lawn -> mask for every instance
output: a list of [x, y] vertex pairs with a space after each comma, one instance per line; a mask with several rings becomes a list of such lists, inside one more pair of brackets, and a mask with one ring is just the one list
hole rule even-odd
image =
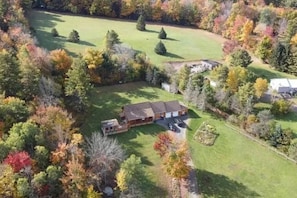
[[[190, 144], [192, 156], [197, 172], [200, 192], [206, 197], [234, 197], [238, 198], [253, 197], [292, 197], [295, 193], [297, 181], [297, 169], [296, 165], [284, 159], [273, 152], [258, 144], [248, 139], [237, 132], [225, 126], [224, 122], [204, 113], [197, 111], [191, 111], [192, 120], [190, 124], [187, 138]], [[214, 146], [209, 147], [201, 144], [192, 138], [196, 130], [204, 120], [208, 120], [210, 124], [215, 125], [219, 134]]]
[[[81, 129], [81, 130], [85, 135], [89, 135], [93, 132], [100, 131], [100, 121], [105, 119], [118, 118], [122, 106], [133, 103], [148, 101], [157, 101], [162, 100], [167, 101], [181, 98], [181, 96], [168, 93], [158, 88], [149, 86], [144, 82], [138, 82], [134, 83], [130, 83], [118, 85], [94, 88], [92, 93], [91, 100], [92, 106]], [[144, 191], [145, 197], [167, 197], [167, 180], [161, 169], [161, 161], [159, 157], [153, 149], [153, 143], [155, 140], [157, 134], [165, 130], [166, 129], [154, 124], [133, 128], [126, 133], [115, 135], [113, 136], [121, 143], [127, 152], [128, 155], [135, 154], [141, 158], [146, 170], [147, 177], [142, 186], [142, 190]]]
[[[40, 45], [50, 50], [58, 48], [64, 48], [72, 55], [76, 55], [84, 52], [86, 48], [92, 48], [103, 49], [104, 38], [108, 30], [115, 30], [119, 35], [121, 41], [136, 50], [146, 52], [153, 63], [159, 65], [164, 62], [170, 61], [196, 60], [210, 58], [208, 59], [220, 60], [222, 57], [221, 45], [224, 39], [214, 34], [204, 31], [192, 28], [183, 28], [158, 24], [147, 24], [146, 27], [147, 31], [143, 31], [143, 32], [136, 30], [136, 21], [127, 21], [116, 19], [111, 19], [70, 15], [50, 12], [32, 10], [29, 14], [29, 19], [31, 26], [35, 28], [37, 37]], [[155, 54], [154, 49], [159, 40], [157, 36], [162, 26], [167, 33], [168, 39], [163, 41], [166, 47], [168, 52], [166, 56], [162, 56]], [[79, 33], [81, 41], [77, 44], [68, 42], [66, 40], [69, 34], [73, 29], [77, 30]], [[55, 38], [51, 36], [51, 28], [56, 28], [61, 37]]]

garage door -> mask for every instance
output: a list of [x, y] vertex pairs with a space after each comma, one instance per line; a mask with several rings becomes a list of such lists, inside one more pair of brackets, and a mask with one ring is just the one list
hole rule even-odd
[[179, 116], [179, 115], [178, 111], [176, 111], [172, 113], [173, 117], [175, 117]]
[[167, 112], [165, 115], [165, 118], [171, 118], [171, 112]]

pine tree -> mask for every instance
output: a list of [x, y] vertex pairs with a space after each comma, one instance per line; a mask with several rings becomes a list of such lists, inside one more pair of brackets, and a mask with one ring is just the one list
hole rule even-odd
[[163, 55], [167, 53], [167, 50], [165, 46], [161, 40], [156, 46], [154, 50], [155, 52], [156, 53], [160, 55]]
[[161, 39], [166, 39], [167, 38], [167, 34], [164, 29], [163, 27], [162, 27], [159, 33], [158, 38]]
[[53, 28], [51, 31], [52, 36], [54, 37], [58, 37], [59, 35], [58, 31], [55, 29], [57, 28]]
[[145, 21], [145, 17], [142, 15], [140, 15], [137, 21], [137, 25], [136, 26], [137, 30], [141, 31], [145, 31], [146, 30], [145, 27], [146, 26]]
[[72, 30], [74, 31], [70, 32], [68, 39], [68, 41], [72, 42], [77, 43], [80, 41], [80, 37], [78, 32], [76, 30]]
[[275, 47], [272, 51], [271, 55], [269, 59], [269, 63], [277, 70], [279, 71], [286, 72], [288, 69], [287, 61], [288, 57], [288, 50], [286, 46], [279, 42], [278, 42]]

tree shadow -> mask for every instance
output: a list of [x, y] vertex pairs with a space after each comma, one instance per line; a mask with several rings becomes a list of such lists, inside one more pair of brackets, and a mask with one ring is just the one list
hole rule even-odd
[[155, 30], [151, 30], [147, 29], [143, 32], [154, 33], [159, 33], [159, 32]]
[[196, 112], [191, 109], [188, 109], [188, 114], [190, 118], [201, 118]]
[[217, 197], [226, 198], [224, 197], [233, 198], [237, 198], [256, 197], [261, 197], [258, 193], [249, 188], [243, 184], [229, 178], [224, 175], [217, 174], [204, 170], [202, 170], [196, 169], [196, 175], [197, 175], [199, 191], [203, 194], [203, 197]]
[[175, 41], [179, 41], [179, 40], [172, 38], [168, 38], [168, 37], [164, 40]]
[[283, 76], [278, 73], [270, 71], [264, 68], [254, 67], [247, 67], [248, 70], [255, 73], [257, 76], [262, 78], [267, 79], [269, 80], [273, 78], [276, 78], [285, 77]]
[[297, 113], [295, 112], [290, 112], [284, 115], [279, 115], [275, 116], [275, 119], [283, 121], [292, 122], [297, 122]]
[[174, 58], [180, 59], [184, 59], [184, 57], [178, 55], [170, 52], [168, 52], [163, 56]]
[[[33, 10], [27, 13], [27, 15], [30, 22], [30, 18], [34, 18], [35, 23], [34, 25], [35, 27], [33, 28], [40, 27], [47, 27], [51, 28], [55, 27], [57, 23], [55, 22], [64, 22], [64, 20], [60, 19], [61, 17], [60, 15], [48, 12], [42, 11]], [[30, 24], [31, 26], [33, 25], [31, 24]]]
[[79, 44], [87, 46], [97, 46], [92, 43], [85, 41], [80, 40], [78, 43]]

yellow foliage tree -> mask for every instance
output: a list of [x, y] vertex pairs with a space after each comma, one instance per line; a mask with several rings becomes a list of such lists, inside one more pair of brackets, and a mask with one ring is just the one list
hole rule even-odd
[[297, 32], [291, 39], [290, 43], [293, 45], [297, 45]]
[[67, 53], [64, 49], [58, 49], [50, 52], [50, 57], [56, 71], [63, 74], [67, 73], [68, 69], [70, 68], [72, 63], [72, 59]]
[[266, 90], [267, 92], [268, 87], [268, 83], [266, 79], [258, 78], [257, 78], [254, 84], [255, 91], [255, 95], [259, 98], [263, 95]]
[[119, 188], [122, 192], [128, 189], [127, 178], [127, 173], [124, 169], [120, 169], [120, 171], [116, 174], [116, 178], [117, 184]]
[[243, 42], [244, 44], [248, 44], [249, 40], [249, 38], [253, 30], [254, 26], [254, 24], [252, 20], [247, 20], [244, 25], [242, 29], [242, 35], [241, 33], [239, 41]]
[[228, 76], [226, 82], [228, 88], [234, 93], [238, 91], [238, 87], [244, 82], [246, 81], [247, 75], [247, 70], [244, 68], [239, 66], [229, 69], [229, 71]]
[[84, 54], [84, 59], [86, 62], [89, 69], [95, 69], [99, 67], [103, 62], [104, 60], [102, 54], [103, 54], [102, 51], [93, 49], [87, 49], [85, 55]]
[[14, 197], [14, 195], [16, 192], [15, 185], [14, 187], [15, 179], [15, 175], [12, 168], [8, 165], [4, 164], [0, 164], [0, 197]]

